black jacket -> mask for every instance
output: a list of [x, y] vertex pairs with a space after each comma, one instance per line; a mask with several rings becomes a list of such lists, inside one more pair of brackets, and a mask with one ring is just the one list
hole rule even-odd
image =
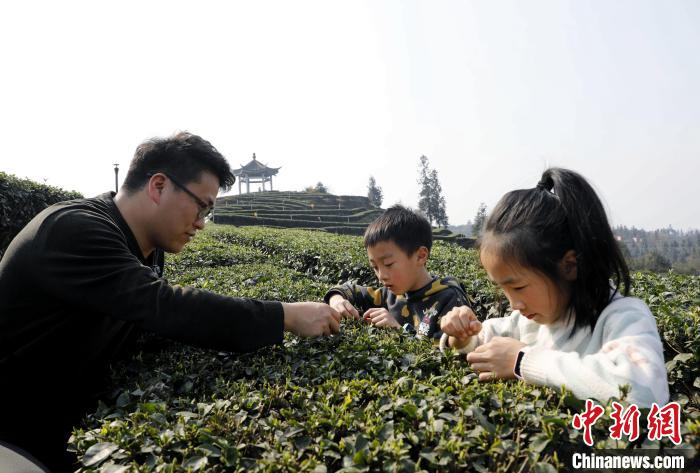
[[469, 305], [468, 299], [461, 283], [454, 278], [450, 277], [440, 278], [434, 277], [427, 285], [415, 291], [408, 292], [404, 295], [397, 295], [385, 287], [376, 288], [367, 286], [363, 286], [350, 282], [332, 288], [326, 293], [324, 300], [328, 303], [333, 294], [339, 294], [356, 306], [361, 309], [361, 313], [371, 308], [378, 307], [386, 308], [403, 328], [406, 324], [414, 330], [419, 337], [427, 337], [439, 340], [442, 335], [439, 326], [439, 321], [442, 316], [454, 307]]
[[84, 401], [96, 389], [109, 363], [141, 329], [189, 344], [229, 351], [250, 351], [265, 345], [281, 342], [283, 334], [283, 311], [280, 303], [228, 297], [197, 289], [170, 285], [153, 270], [163, 262], [144, 258], [133, 234], [113, 201], [113, 192], [95, 198], [70, 201], [51, 206], [35, 217], [13, 240], [0, 263], [0, 439], [8, 438], [31, 421], [25, 416], [48, 416], [45, 425], [60, 415], [49, 410], [84, 407]]

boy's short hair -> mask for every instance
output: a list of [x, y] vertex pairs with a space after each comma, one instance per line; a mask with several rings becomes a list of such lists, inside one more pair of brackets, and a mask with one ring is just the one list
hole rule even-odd
[[167, 172], [185, 184], [199, 179], [203, 171], [207, 171], [215, 175], [218, 179], [222, 189], [227, 190], [234, 184], [235, 178], [229, 165], [223, 155], [209, 142], [199, 136], [183, 131], [166, 138], [152, 138], [140, 144], [137, 148], [131, 163], [123, 185], [127, 192], [139, 191], [149, 179], [148, 173], [157, 172]]
[[426, 218], [410, 209], [399, 205], [394, 205], [388, 209], [369, 225], [364, 234], [364, 244], [365, 248], [372, 246], [384, 241], [392, 241], [408, 255], [412, 255], [423, 245], [430, 251], [432, 244], [432, 227]]

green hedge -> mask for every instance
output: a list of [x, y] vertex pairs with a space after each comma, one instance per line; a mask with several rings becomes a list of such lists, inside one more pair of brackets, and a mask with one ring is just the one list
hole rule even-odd
[[[258, 216], [267, 216], [268, 213], [281, 213], [299, 215], [328, 216], [332, 216], [345, 217], [354, 215], [362, 212], [366, 212], [367, 208], [337, 209], [294, 209], [288, 206], [284, 208], [280, 205], [276, 205], [260, 204], [253, 207], [245, 205], [225, 205], [217, 206], [215, 212], [244, 214], [254, 212], [258, 212]], [[372, 209], [373, 212], [380, 213], [384, 211], [381, 209]]]
[[40, 184], [27, 179], [22, 179], [0, 171], [0, 259], [13, 238], [33, 217], [47, 207], [55, 203], [83, 197], [80, 193], [65, 190], [51, 186]]
[[342, 196], [330, 194], [301, 192], [262, 192], [228, 196], [217, 199], [218, 203], [228, 202], [231, 203], [236, 202], [243, 205], [273, 203], [281, 205], [297, 205], [308, 208], [322, 206], [329, 208], [348, 208], [357, 207], [372, 208], [374, 207], [366, 196]]
[[327, 227], [323, 227], [322, 230], [332, 233], [343, 235], [349, 235], [360, 236], [364, 235], [365, 229], [366, 231], [366, 226], [361, 227], [353, 226], [329, 226]]
[[269, 219], [289, 221], [324, 222], [331, 225], [360, 224], [368, 225], [372, 221], [381, 214], [381, 211], [370, 214], [359, 214], [346, 216], [315, 214], [299, 214], [294, 211], [288, 212], [279, 212], [251, 210], [240, 210], [226, 211], [218, 210], [214, 216], [215, 220], [231, 217], [240, 217], [258, 219]]
[[[255, 226], [260, 225], [285, 227], [294, 228], [322, 228], [334, 224], [341, 224], [344, 222], [329, 222], [327, 218], [323, 220], [315, 219], [314, 220], [304, 219], [277, 218], [259, 217], [244, 215], [227, 214], [217, 213], [214, 217], [214, 221], [218, 224], [224, 224], [240, 226]], [[367, 224], [349, 223], [346, 226], [356, 226], [366, 228]]]
[[[392, 330], [377, 329], [359, 322], [344, 321], [340, 336], [305, 340], [286, 334], [283, 346], [265, 348], [251, 354], [234, 355], [173, 344], [159, 353], [142, 353], [128, 363], [115, 367], [113, 391], [75, 432], [70, 444], [81, 460], [81, 472], [296, 471], [322, 472], [403, 471], [527, 471], [550, 472], [566, 468], [570, 452], [591, 451], [582, 443], [581, 432], [571, 428], [572, 415], [582, 412], [584, 404], [567, 393], [517, 382], [478, 383], [476, 375], [460, 356], [440, 354], [432, 345]], [[238, 228], [212, 225], [166, 266], [168, 280], [232, 295], [290, 301], [319, 299], [331, 283], [351, 278], [376, 285], [360, 238], [318, 232], [250, 227]], [[673, 274], [657, 275], [637, 273], [634, 278], [634, 292], [651, 306], [663, 338], [672, 398], [682, 404], [684, 455], [697, 462], [700, 445], [700, 278]], [[501, 293], [489, 283], [474, 251], [437, 241], [428, 264], [431, 273], [456, 276], [466, 284], [481, 319], [503, 315], [508, 307]], [[608, 438], [610, 405], [606, 415], [594, 425], [594, 450], [614, 448], [672, 448], [670, 441], [649, 442], [644, 422], [636, 445]], [[686, 471], [695, 471], [688, 460]]]

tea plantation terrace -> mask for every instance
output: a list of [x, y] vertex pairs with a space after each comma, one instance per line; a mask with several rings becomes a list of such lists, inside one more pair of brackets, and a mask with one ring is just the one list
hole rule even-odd
[[[384, 209], [372, 205], [367, 197], [339, 195], [315, 192], [287, 192], [272, 191], [268, 192], [249, 193], [218, 198], [213, 217], [214, 223], [241, 226], [259, 225], [280, 228], [298, 228], [323, 231], [340, 234], [362, 235], [370, 222], [380, 215]], [[433, 233], [434, 239], [455, 242], [464, 247], [473, 247], [474, 240], [452, 232], [446, 229], [434, 229]]]

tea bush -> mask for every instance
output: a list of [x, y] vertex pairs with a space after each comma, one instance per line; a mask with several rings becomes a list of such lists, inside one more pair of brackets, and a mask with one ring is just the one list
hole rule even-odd
[[[70, 444], [81, 460], [80, 472], [293, 471], [327, 472], [396, 471], [527, 471], [548, 472], [566, 468], [571, 452], [587, 451], [580, 432], [571, 428], [572, 415], [583, 411], [583, 402], [564, 392], [517, 382], [481, 383], [460, 355], [443, 355], [429, 343], [393, 330], [376, 329], [359, 321], [343, 321], [340, 335], [312, 340], [285, 335], [284, 344], [241, 355], [198, 349], [171, 343], [158, 352], [145, 351], [129, 362], [115, 367], [113, 393], [75, 431]], [[319, 300], [329, 285], [351, 278], [367, 284], [374, 280], [360, 238], [302, 231], [211, 226], [167, 266], [166, 275], [172, 283], [187, 284], [231, 295], [284, 300]], [[700, 445], [700, 387], [699, 366], [700, 278], [671, 274], [663, 275], [635, 274], [634, 293], [646, 300], [656, 315], [667, 356], [672, 397], [683, 405], [683, 453], [697, 462]], [[508, 305], [486, 278], [474, 251], [437, 242], [428, 265], [432, 273], [459, 277], [473, 296], [480, 318], [503, 315]], [[628, 442], [609, 439], [609, 415], [594, 425], [595, 449], [632, 448]], [[641, 436], [634, 446], [655, 449], [673, 447], [668, 440], [649, 442], [643, 422]]]
[[27, 179], [21, 179], [15, 176], [0, 171], [0, 259], [4, 253], [7, 247], [20, 230], [37, 214], [50, 205], [62, 201], [80, 198], [83, 196], [76, 192], [68, 191], [52, 186], [40, 184]]

